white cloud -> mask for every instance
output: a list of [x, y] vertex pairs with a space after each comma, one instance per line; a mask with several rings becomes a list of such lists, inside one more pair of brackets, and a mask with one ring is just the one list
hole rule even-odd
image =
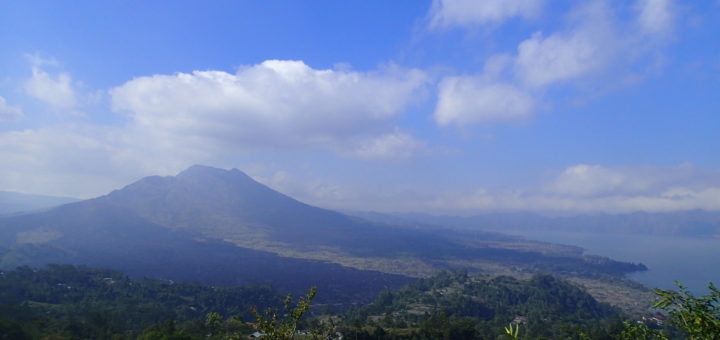
[[341, 201], [347, 198], [347, 194], [340, 186], [333, 184], [331, 180], [327, 178], [318, 178], [305, 174], [301, 174], [296, 171], [289, 172], [284, 170], [278, 170], [273, 172], [265, 178], [261, 175], [253, 174], [253, 178], [276, 190], [307, 203], [315, 204], [317, 203], [324, 204], [335, 201]]
[[635, 19], [623, 22], [619, 18], [619, 9], [610, 7], [609, 3], [602, 1], [589, 1], [576, 6], [567, 16], [564, 27], [548, 34], [538, 31], [517, 45], [516, 55], [498, 54], [487, 58], [483, 72], [473, 76], [445, 78], [438, 87], [438, 101], [435, 111], [436, 122], [441, 125], [447, 125], [451, 122], [458, 125], [524, 120], [533, 115], [545, 95], [552, 86], [592, 84], [593, 88], [605, 86], [614, 87], [630, 74], [638, 79], [637, 70], [638, 62], [658, 57], [656, 52], [665, 39], [662, 35], [647, 34], [648, 30], [655, 32], [671, 25], [670, 2], [662, 0], [641, 0], [638, 4], [638, 20], [646, 29], [637, 29]]
[[420, 185], [404, 188], [398, 185], [378, 185], [372, 182], [363, 182], [361, 186], [350, 183], [339, 183], [332, 179], [294, 171], [277, 171], [265, 176], [256, 176], [260, 181], [300, 199], [321, 206], [340, 209], [382, 211], [389, 212], [424, 212], [446, 214], [474, 214], [486, 212], [530, 212], [560, 214], [608, 213], [612, 214], [638, 212], [669, 212], [701, 209], [720, 212], [720, 171], [699, 168], [690, 164], [668, 167], [641, 166], [637, 167], [608, 167], [580, 164], [571, 166], [545, 181], [536, 185], [522, 188], [440, 188]]
[[545, 186], [545, 190], [550, 193], [572, 196], [588, 196], [600, 194], [613, 193], [619, 191], [637, 191], [631, 189], [640, 189], [648, 187], [647, 178], [631, 176], [626, 172], [618, 169], [611, 169], [595, 165], [580, 164], [566, 169], [554, 180]]
[[627, 45], [627, 37], [616, 32], [617, 22], [613, 22], [613, 11], [604, 3], [595, 1], [583, 5], [573, 11], [569, 16], [570, 22], [568, 28], [556, 32], [546, 37], [540, 32], [536, 32], [529, 38], [518, 45], [514, 68], [517, 79], [528, 86], [537, 87], [542, 87], [565, 81], [581, 78], [602, 70], [613, 61], [615, 57], [622, 53], [627, 53], [621, 47]]
[[410, 135], [396, 130], [395, 132], [381, 135], [370, 139], [362, 139], [355, 148], [350, 151], [352, 155], [361, 159], [372, 160], [381, 160], [408, 159], [423, 153], [426, 147], [425, 143], [416, 139]]
[[0, 178], [0, 186], [3, 190], [64, 195], [83, 196], [90, 194], [93, 186], [108, 188], [108, 180], [113, 177], [113, 169], [119, 169], [121, 164], [112, 162], [113, 150], [109, 148], [100, 131], [82, 131], [73, 125], [54, 128], [4, 132], [0, 134], [0, 157], [3, 161]]
[[32, 66], [32, 77], [26, 80], [24, 86], [25, 92], [29, 95], [48, 104], [52, 108], [58, 110], [70, 110], [74, 109], [77, 103], [76, 92], [73, 86], [71, 76], [67, 73], [60, 73], [55, 76], [53, 76], [36, 66]]
[[462, 125], [473, 123], [491, 123], [524, 120], [530, 117], [534, 108], [534, 98], [511, 84], [493, 83], [477, 77], [450, 77], [444, 79], [439, 85], [438, 101], [434, 115], [437, 122], [441, 125], [457, 124]]
[[[100, 195], [123, 186], [143, 176], [158, 174], [163, 175], [173, 175], [191, 164], [217, 161], [217, 150], [211, 150], [203, 145], [199, 146], [194, 144], [192, 139], [181, 145], [169, 145], [134, 128], [91, 125], [67, 124], [27, 130], [0, 132], [0, 157], [3, 161], [3, 165], [0, 169], [0, 189], [12, 191], [79, 197], [90, 197]], [[230, 153], [226, 152], [224, 156], [229, 157]], [[216, 152], [208, 155], [209, 150]]]
[[543, 0], [485, 0], [481, 1], [475, 0], [434, 0], [430, 14], [430, 28], [443, 28], [457, 26], [471, 26], [498, 23], [514, 17], [528, 18], [532, 18], [538, 15], [542, 7]]
[[434, 200], [416, 203], [416, 206], [424, 206], [429, 210], [449, 212], [515, 211], [549, 212], [556, 213], [624, 213], [641, 211], [650, 212], [667, 212], [699, 209], [720, 211], [720, 171], [701, 169], [688, 164], [672, 167], [617, 167], [613, 168], [581, 164], [566, 168], [556, 177], [534, 188], [495, 190], [479, 188], [471, 192], [461, 193], [446, 193]]
[[218, 71], [198, 71], [173, 75], [158, 75], [136, 78], [110, 91], [114, 110], [128, 113], [138, 128], [175, 138], [197, 138], [249, 148], [279, 147], [284, 148], [319, 147], [328, 148], [354, 148], [361, 137], [371, 141], [385, 135], [393, 123], [416, 98], [426, 83], [426, 76], [421, 71], [390, 68], [380, 72], [361, 73], [346, 70], [312, 69], [301, 61], [269, 60], [260, 64], [242, 68], [235, 74]]
[[33, 53], [35, 54], [25, 54], [25, 58], [29, 61], [31, 65], [35, 67], [52, 66], [57, 66], [60, 64], [57, 59], [51, 58], [46, 58], [37, 53]]
[[[174, 174], [192, 164], [232, 164], [249, 151], [328, 151], [364, 160], [406, 159], [425, 152], [425, 144], [395, 126], [396, 121], [412, 103], [422, 96], [427, 77], [421, 72], [390, 67], [378, 72], [356, 72], [349, 70], [315, 70], [299, 61], [270, 61], [243, 68], [235, 74], [217, 71], [199, 71], [188, 74], [158, 75], [136, 78], [110, 91], [113, 109], [127, 113], [125, 123], [112, 126], [103, 126], [86, 123], [57, 125], [28, 130], [0, 132], [0, 159], [4, 160], [0, 173], [0, 188], [5, 190], [85, 197], [102, 194], [146, 175], [156, 174], [167, 175]], [[36, 68], [34, 78], [26, 84], [28, 89], [37, 90], [45, 86], [52, 91], [64, 86], [66, 90], [71, 89], [69, 76], [52, 77]], [[54, 105], [59, 108], [72, 106], [59, 100]], [[10, 108], [14, 116], [15, 110], [2, 101], [0, 108]]]
[[650, 33], [661, 34], [667, 33], [671, 28], [673, 24], [673, 4], [671, 0], [639, 0], [637, 5], [639, 13], [638, 20], [641, 27], [646, 31]]
[[545, 86], [561, 81], [575, 79], [599, 69], [607, 61], [604, 57], [607, 48], [613, 48], [599, 42], [597, 38], [583, 32], [573, 32], [568, 35], [560, 34], [555, 34], [545, 38], [541, 33], [536, 33], [529, 39], [522, 42], [518, 47], [518, 53], [515, 66], [518, 78], [525, 84], [538, 87]]
[[5, 99], [0, 95], [0, 122], [16, 121], [22, 118], [24, 114], [23, 114], [22, 110], [18, 107], [8, 105]]
[[612, 168], [593, 165], [579, 164], [566, 169], [556, 178], [543, 187], [544, 192], [558, 195], [584, 197], [627, 195], [645, 195], [663, 197], [686, 190], [690, 192], [699, 192], [713, 186], [720, 187], [720, 173], [701, 169], [689, 164], [685, 164], [674, 167], [616, 167]]

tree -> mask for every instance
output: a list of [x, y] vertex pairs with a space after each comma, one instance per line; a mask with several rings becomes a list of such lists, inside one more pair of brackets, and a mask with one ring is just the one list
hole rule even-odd
[[720, 339], [720, 292], [711, 282], [708, 286], [710, 293], [700, 297], [696, 297], [691, 293], [681, 283], [675, 282], [680, 291], [664, 290], [656, 289], [654, 293], [662, 299], [655, 306], [668, 312], [671, 317], [673, 324], [685, 331], [691, 339], [705, 340], [706, 339]]
[[221, 327], [223, 322], [223, 318], [220, 314], [215, 312], [207, 313], [204, 324], [207, 329], [212, 335], [216, 335], [219, 331]]
[[317, 294], [317, 290], [314, 285], [309, 290], [306, 296], [300, 297], [294, 307], [292, 307], [292, 295], [288, 294], [284, 301], [284, 310], [287, 312], [281, 316], [277, 310], [272, 308], [268, 308], [263, 315], [258, 312], [256, 308], [252, 310], [256, 318], [257, 327], [260, 332], [264, 333], [267, 338], [273, 340], [291, 340], [296, 332], [298, 322], [305, 313], [310, 309], [312, 300]]
[[505, 335], [509, 336], [511, 339], [515, 339], [515, 340], [519, 339], [519, 324], [512, 325], [514, 324], [512, 323], [508, 324], [510, 325], [504, 328]]
[[[669, 314], [671, 324], [683, 330], [691, 340], [720, 340], [720, 292], [711, 282], [708, 286], [710, 293], [704, 296], [696, 297], [677, 281], [678, 291], [655, 289], [654, 292], [660, 299], [654, 306], [663, 310]], [[626, 323], [626, 327], [620, 335], [621, 339], [665, 340], [669, 338], [661, 331], [653, 330], [642, 324], [632, 324]]]

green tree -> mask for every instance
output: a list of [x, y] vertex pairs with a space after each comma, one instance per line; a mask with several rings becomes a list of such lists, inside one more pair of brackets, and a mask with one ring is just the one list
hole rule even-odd
[[[691, 340], [720, 340], [720, 292], [711, 282], [708, 287], [711, 293], [703, 296], [696, 297], [677, 281], [678, 291], [655, 289], [654, 292], [660, 299], [654, 306], [666, 312], [670, 315], [670, 323], [685, 332]], [[626, 323], [625, 329], [620, 333], [620, 338], [624, 340], [636, 339], [647, 340], [664, 340], [669, 338], [661, 331], [653, 330], [642, 324], [634, 324]]]
[[286, 313], [282, 315], [276, 310], [272, 308], [268, 308], [264, 314], [259, 313], [256, 309], [252, 310], [256, 318], [257, 327], [260, 332], [264, 333], [267, 338], [271, 340], [291, 340], [294, 336], [296, 332], [298, 323], [301, 318], [306, 312], [310, 310], [312, 300], [317, 294], [317, 290], [314, 285], [309, 290], [306, 296], [300, 297], [294, 307], [292, 305], [292, 297], [289, 293], [284, 301], [284, 309]]
[[691, 339], [705, 340], [706, 339], [720, 339], [720, 292], [711, 282], [708, 287], [711, 293], [700, 297], [696, 297], [691, 293], [680, 283], [676, 281], [679, 291], [655, 289], [655, 293], [662, 299], [656, 303], [656, 307], [667, 311], [671, 317], [672, 323], [686, 332]]
[[509, 325], [504, 328], [505, 335], [509, 336], [511, 339], [515, 339], [515, 340], [519, 339], [519, 324], [515, 324], [511, 323]]
[[212, 335], [216, 335], [219, 331], [221, 327], [223, 322], [223, 318], [220, 314], [215, 312], [207, 313], [204, 324], [205, 326]]

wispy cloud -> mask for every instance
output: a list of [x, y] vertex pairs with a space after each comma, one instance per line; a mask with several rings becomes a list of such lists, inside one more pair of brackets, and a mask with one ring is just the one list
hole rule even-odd
[[532, 18], [538, 16], [542, 8], [544, 0], [486, 0], [482, 1], [472, 0], [434, 0], [430, 14], [430, 27], [434, 29], [456, 27], [470, 27], [491, 24], [497, 24], [512, 18]]
[[[494, 56], [485, 61], [492, 66], [479, 74], [460, 77], [449, 77], [440, 83], [435, 118], [440, 125], [454, 124], [459, 125], [505, 122], [515, 120], [525, 120], [535, 112], [544, 99], [544, 95], [550, 88], [579, 83], [601, 83], [612, 77], [614, 83], [620, 82], [629, 74], [636, 72], [638, 61], [653, 58], [667, 40], [668, 29], [673, 23], [670, 0], [636, 1], [636, 16], [629, 21], [618, 19], [618, 9], [603, 1], [590, 1], [578, 5], [567, 15], [564, 27], [549, 33], [537, 30], [528, 38], [518, 43], [516, 51], [512, 55], [500, 54]], [[485, 100], [492, 97], [496, 103], [491, 105]], [[503, 64], [495, 65], [497, 59], [505, 60]]]
[[29, 95], [47, 104], [52, 108], [56, 110], [71, 110], [75, 108], [77, 103], [76, 92], [73, 85], [71, 76], [67, 73], [62, 72], [53, 76], [35, 65], [32, 69], [32, 76], [24, 82], [24, 86], [25, 92]]
[[637, 9], [639, 12], [639, 17], [638, 21], [643, 30], [646, 32], [654, 34], [667, 34], [672, 28], [674, 24], [674, 17], [673, 12], [675, 12], [674, 3], [670, 0], [640, 0], [637, 5]]
[[24, 115], [24, 114], [21, 108], [16, 106], [10, 106], [6, 101], [4, 97], [0, 96], [0, 122], [4, 122], [15, 121], [21, 119]]
[[434, 116], [437, 122], [441, 125], [455, 124], [460, 125], [475, 123], [492, 123], [525, 120], [532, 116], [534, 108], [534, 98], [514, 85], [510, 84], [487, 81], [478, 77], [447, 77], [439, 85], [439, 97]]

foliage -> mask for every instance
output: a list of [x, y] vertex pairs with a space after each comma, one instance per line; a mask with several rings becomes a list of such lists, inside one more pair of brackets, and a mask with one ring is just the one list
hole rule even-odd
[[265, 334], [270, 340], [289, 340], [293, 338], [296, 332], [298, 323], [304, 314], [310, 310], [312, 300], [317, 294], [317, 288], [313, 286], [309, 290], [307, 295], [299, 298], [295, 306], [292, 306], [292, 295], [288, 294], [284, 301], [283, 307], [286, 313], [281, 315], [278, 310], [272, 308], [268, 308], [263, 315], [256, 310], [258, 309], [253, 309], [256, 320], [258, 330]]
[[520, 329], [519, 324], [515, 324], [511, 323], [507, 326], [506, 326], [504, 330], [507, 335], [516, 340], [519, 339], [519, 331]]
[[[659, 301], [654, 306], [664, 311], [670, 316], [669, 320], [672, 326], [679, 328], [690, 340], [720, 340], [720, 291], [711, 282], [708, 286], [710, 292], [706, 295], [698, 297], [694, 296], [689, 290], [677, 281], [678, 291], [670, 290], [655, 289], [654, 293], [659, 297]], [[638, 324], [632, 324], [626, 323], [625, 328], [621, 334], [621, 339], [664, 340], [669, 338], [667, 334], [668, 328], [661, 330], [653, 329], [642, 323]]]
[[668, 312], [674, 324], [686, 332], [691, 339], [720, 339], [720, 292], [711, 282], [708, 287], [711, 293], [697, 298], [678, 282], [676, 282], [680, 291], [664, 290], [656, 289], [655, 292], [661, 299], [655, 306]]
[[622, 330], [619, 335], [620, 339], [629, 340], [667, 340], [668, 338], [664, 333], [658, 330], [647, 327], [644, 323], [633, 323], [626, 321], [624, 324], [625, 329]]

